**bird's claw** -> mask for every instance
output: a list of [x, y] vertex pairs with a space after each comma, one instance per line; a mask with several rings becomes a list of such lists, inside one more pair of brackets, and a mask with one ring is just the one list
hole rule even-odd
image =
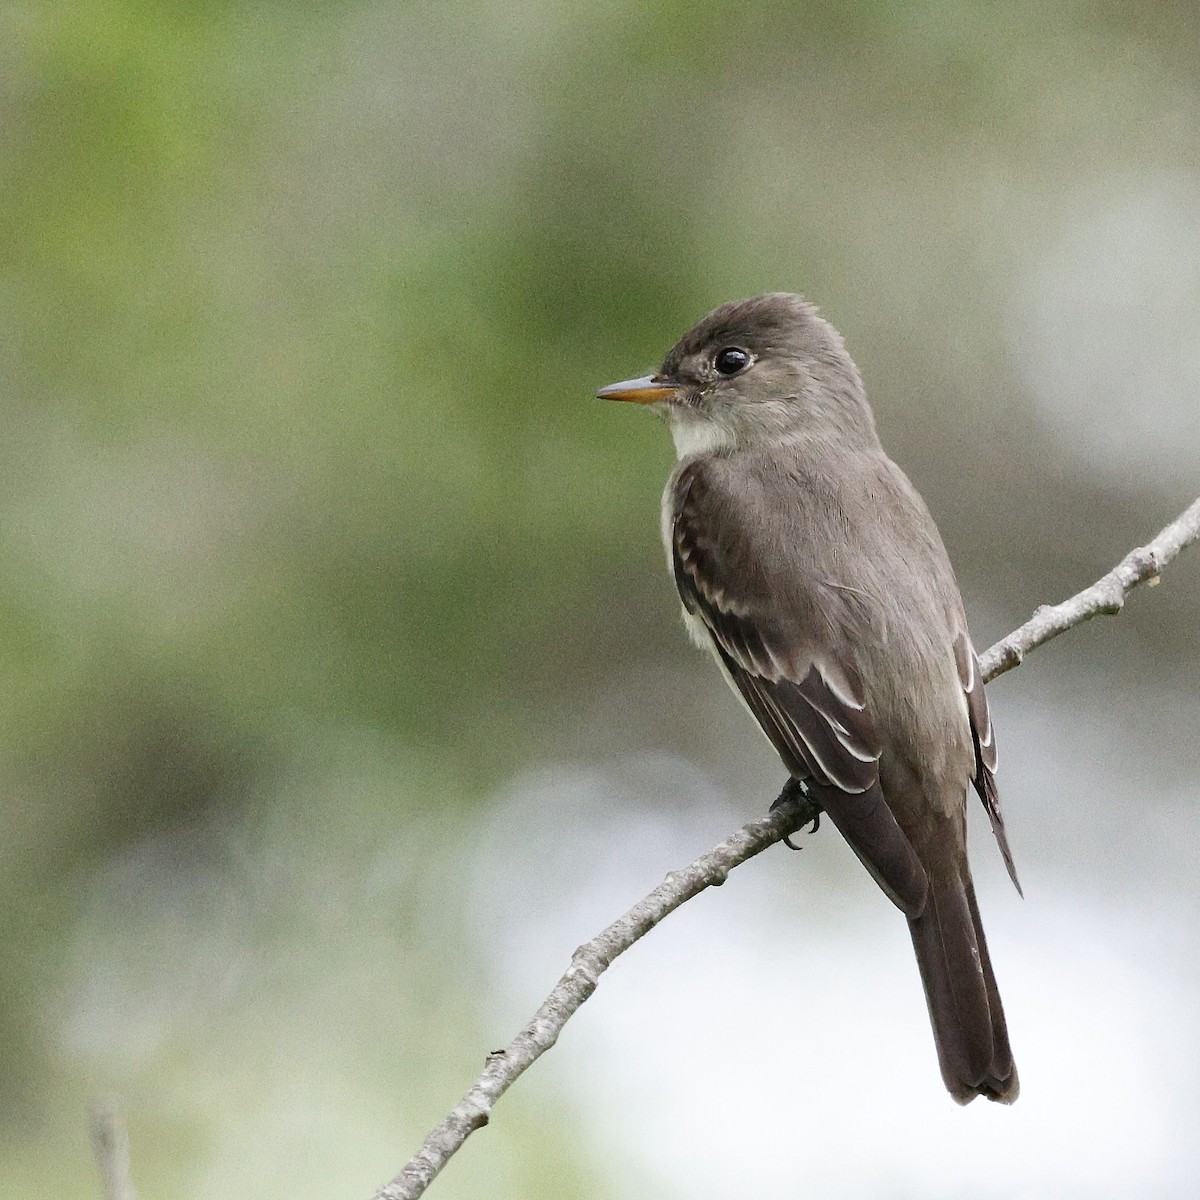
[[[787, 801], [795, 799], [811, 800], [811, 796], [805, 786], [804, 782], [793, 777], [789, 779], [771, 806], [771, 812]], [[789, 849], [798, 850], [804, 848], [791, 841], [792, 834], [782, 836], [781, 840]], [[820, 824], [820, 812], [818, 811], [807, 831], [810, 835], [816, 833]]]
[[[790, 849], [798, 851], [803, 849], [803, 846], [795, 844], [791, 839], [791, 835], [789, 833], [781, 838], [782, 843]], [[818, 831], [820, 824], [820, 812], [813, 819], [812, 823], [804, 832], [810, 835], [814, 834]]]

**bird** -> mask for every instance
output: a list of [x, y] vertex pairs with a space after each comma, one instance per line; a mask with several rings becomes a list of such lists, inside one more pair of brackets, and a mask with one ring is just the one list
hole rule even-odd
[[982, 801], [1012, 883], [1021, 890], [1004, 826], [996, 782], [996, 743], [978, 658], [971, 642], [959, 588], [939, 531], [921, 495], [882, 447], [860, 375], [839, 333], [803, 295], [780, 292], [722, 304], [681, 337], [654, 374], [602, 387], [596, 396], [650, 406], [666, 420], [678, 455], [662, 496], [662, 537], [688, 631], [696, 644], [712, 654], [727, 682], [760, 726], [789, 773], [788, 787], [814, 799], [909, 925], [944, 1084], [955, 1102], [1017, 1100], [1019, 1081], [966, 854], [966, 807], [970, 785]]

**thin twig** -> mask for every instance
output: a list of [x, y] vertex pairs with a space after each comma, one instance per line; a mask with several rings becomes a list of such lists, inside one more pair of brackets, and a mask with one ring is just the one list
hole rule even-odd
[[128, 1132], [112, 1100], [106, 1100], [96, 1104], [91, 1113], [90, 1128], [94, 1157], [103, 1182], [105, 1200], [137, 1200], [132, 1183]]
[[1039, 608], [1030, 620], [989, 648], [981, 658], [981, 671], [985, 680], [990, 680], [1020, 664], [1025, 654], [1073, 627], [1097, 615], [1118, 613], [1123, 606], [1126, 595], [1138, 585], [1147, 582], [1152, 586], [1158, 582], [1161, 570], [1185, 548], [1200, 539], [1200, 498], [1146, 545], [1133, 550], [1107, 574], [1095, 583], [1062, 603]]
[[[532, 1019], [506, 1049], [489, 1054], [483, 1072], [461, 1100], [426, 1139], [422, 1147], [397, 1176], [377, 1192], [372, 1200], [415, 1200], [472, 1132], [487, 1124], [495, 1102], [540, 1055], [553, 1046], [568, 1019], [595, 992], [600, 976], [614, 960], [675, 909], [708, 887], [722, 885], [731, 870], [815, 818], [818, 808], [811, 801], [791, 799], [779, 803], [768, 816], [750, 823], [684, 869], [670, 873], [656, 889], [595, 938], [576, 949], [570, 965]], [[989, 680], [1023, 662], [1024, 655], [1066, 630], [1099, 614], [1119, 612], [1129, 591], [1143, 582], [1157, 582], [1160, 572], [1182, 549], [1200, 539], [1200, 498], [1147, 545], [1134, 550], [1103, 578], [1060, 605], [1040, 608], [1032, 619], [988, 649], [980, 660], [983, 678]]]
[[814, 819], [820, 810], [812, 801], [789, 800], [778, 805], [769, 815], [747, 825], [684, 868], [667, 875], [662, 884], [591, 941], [584, 943], [573, 954], [571, 964], [528, 1024], [505, 1049], [488, 1055], [483, 1073], [398, 1176], [376, 1193], [375, 1200], [404, 1200], [421, 1195], [443, 1165], [473, 1131], [487, 1124], [493, 1104], [534, 1061], [554, 1044], [565, 1023], [596, 989], [601, 974], [625, 951], [683, 903], [709, 887], [723, 884], [730, 870]]

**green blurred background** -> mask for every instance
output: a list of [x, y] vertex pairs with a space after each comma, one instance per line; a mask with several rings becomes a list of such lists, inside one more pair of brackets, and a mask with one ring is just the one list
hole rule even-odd
[[[604, 3], [5, 3], [0, 12], [0, 658], [0, 1195], [97, 1195], [86, 1130], [92, 1099], [115, 1094], [127, 1117], [143, 1197], [363, 1196], [396, 1171], [483, 1063], [526, 1019], [578, 944], [677, 866], [765, 807], [782, 772], [705, 660], [686, 647], [657, 539], [657, 498], [672, 460], [667, 435], [643, 414], [591, 400], [596, 386], [643, 371], [708, 307], [765, 289], [804, 290], [844, 332], [866, 378], [886, 444], [927, 496], [956, 561], [980, 645], [1097, 576], [1194, 497], [1200, 451], [1200, 12], [1193, 3]], [[977, 876], [1026, 1092], [1015, 1110], [955, 1109], [942, 1094], [904, 929], [830, 833], [797, 858], [777, 850], [680, 915], [619, 964], [555, 1051], [506, 1098], [431, 1193], [456, 1197], [1192, 1196], [1200, 1183], [1198, 1014], [1197, 554], [1113, 621], [1089, 625], [994, 686], [1007, 813], [1029, 900], [1018, 905], [981, 836]]]

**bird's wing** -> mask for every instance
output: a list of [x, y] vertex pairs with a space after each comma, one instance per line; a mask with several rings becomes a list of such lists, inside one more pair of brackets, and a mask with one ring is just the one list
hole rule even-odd
[[995, 775], [997, 764], [997, 754], [992, 723], [978, 658], [969, 637], [960, 632], [954, 647], [959, 677], [966, 699], [975, 752], [975, 768], [973, 783], [988, 815], [993, 833], [1010, 877], [1019, 894], [1023, 894], [1004, 827]]
[[674, 484], [668, 537], [674, 575], [685, 610], [702, 625], [723, 668], [794, 777], [803, 780], [888, 895], [910, 916], [922, 912], [928, 887], [925, 871], [881, 793], [878, 768], [881, 746], [854, 651], [855, 610], [842, 591], [807, 571], [796, 555], [778, 562], [768, 546], [756, 545], [753, 511], [740, 511], [727, 490], [715, 485], [699, 460], [680, 470]]

